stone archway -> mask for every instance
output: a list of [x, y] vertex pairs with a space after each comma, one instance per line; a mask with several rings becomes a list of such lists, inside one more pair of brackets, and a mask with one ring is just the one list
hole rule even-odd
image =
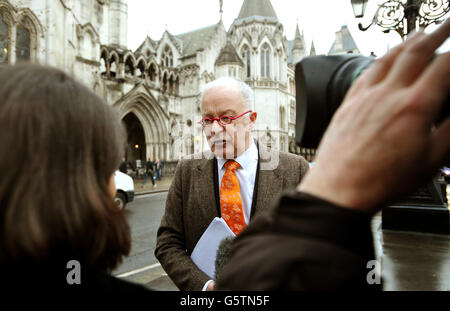
[[131, 162], [136, 168], [143, 167], [147, 157], [146, 155], [146, 151], [145, 134], [141, 123], [134, 113], [130, 112], [122, 119], [127, 135], [127, 140], [125, 148], [125, 160]]
[[[144, 161], [149, 158], [165, 161], [171, 159], [169, 144], [169, 131], [168, 127], [169, 119], [168, 115], [151, 94], [150, 90], [145, 85], [141, 84], [133, 89], [120, 100], [114, 104], [119, 110], [123, 121], [131, 127], [126, 127], [130, 139], [130, 131], [135, 131], [131, 138], [136, 142], [133, 146], [137, 144], [141, 150], [139, 153], [140, 160]], [[138, 153], [135, 149], [132, 153], [130, 149], [130, 153], [137, 157]]]

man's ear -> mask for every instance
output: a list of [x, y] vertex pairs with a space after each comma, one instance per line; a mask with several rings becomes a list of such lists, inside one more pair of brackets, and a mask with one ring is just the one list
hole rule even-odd
[[255, 112], [251, 112], [250, 116], [248, 117], [250, 118], [249, 129], [252, 130], [254, 128], [255, 122], [257, 118], [257, 113]]

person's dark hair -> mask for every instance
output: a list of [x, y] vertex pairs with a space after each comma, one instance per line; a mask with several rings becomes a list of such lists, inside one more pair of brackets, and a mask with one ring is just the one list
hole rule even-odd
[[58, 69], [30, 64], [0, 67], [0, 228], [0, 263], [12, 263], [25, 260], [44, 263], [59, 258], [77, 259], [90, 269], [111, 270], [121, 262], [122, 256], [129, 253], [131, 245], [130, 229], [123, 213], [114, 203], [109, 185], [111, 176], [119, 165], [123, 149], [123, 128], [115, 111], [91, 91]]

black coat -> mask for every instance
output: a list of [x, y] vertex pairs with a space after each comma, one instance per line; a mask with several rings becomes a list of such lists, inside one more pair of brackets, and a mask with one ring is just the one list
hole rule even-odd
[[370, 222], [372, 215], [343, 208], [309, 195], [293, 191], [283, 196], [279, 202], [278, 207], [269, 214], [262, 215], [254, 220], [236, 239], [231, 249], [231, 257], [217, 280], [217, 289], [222, 290], [355, 290], [381, 290], [381, 285], [367, 283], [367, 276], [370, 271], [367, 267], [367, 263], [375, 258]]
[[147, 161], [146, 164], [146, 168], [147, 174], [150, 170], [153, 175], [155, 163], [152, 161]]

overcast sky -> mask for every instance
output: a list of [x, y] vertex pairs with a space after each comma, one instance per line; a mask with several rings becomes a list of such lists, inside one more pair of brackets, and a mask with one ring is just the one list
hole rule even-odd
[[[298, 19], [300, 31], [303, 30], [308, 53], [313, 39], [317, 54], [327, 54], [335, 40], [335, 32], [339, 30], [343, 24], [347, 25], [356, 43], [362, 54], [367, 55], [372, 51], [378, 56], [385, 54], [388, 49], [393, 47], [401, 42], [400, 36], [395, 32], [384, 34], [379, 26], [373, 26], [367, 31], [363, 32], [358, 29], [358, 21], [366, 25], [370, 22], [379, 1], [369, 0], [364, 18], [356, 20], [354, 16], [350, 0], [271, 0], [273, 6], [279, 20], [284, 25], [284, 33], [288, 40], [293, 40]], [[128, 0], [128, 47], [134, 51], [144, 40], [148, 34], [153, 40], [159, 40], [165, 29], [175, 35], [194, 30], [217, 23], [220, 19], [219, 8], [219, 0]], [[227, 32], [238, 14], [244, 0], [223, 0], [223, 22]], [[449, 50], [449, 41], [448, 39], [443, 50]], [[427, 32], [432, 30], [434, 26], [429, 26]]]

